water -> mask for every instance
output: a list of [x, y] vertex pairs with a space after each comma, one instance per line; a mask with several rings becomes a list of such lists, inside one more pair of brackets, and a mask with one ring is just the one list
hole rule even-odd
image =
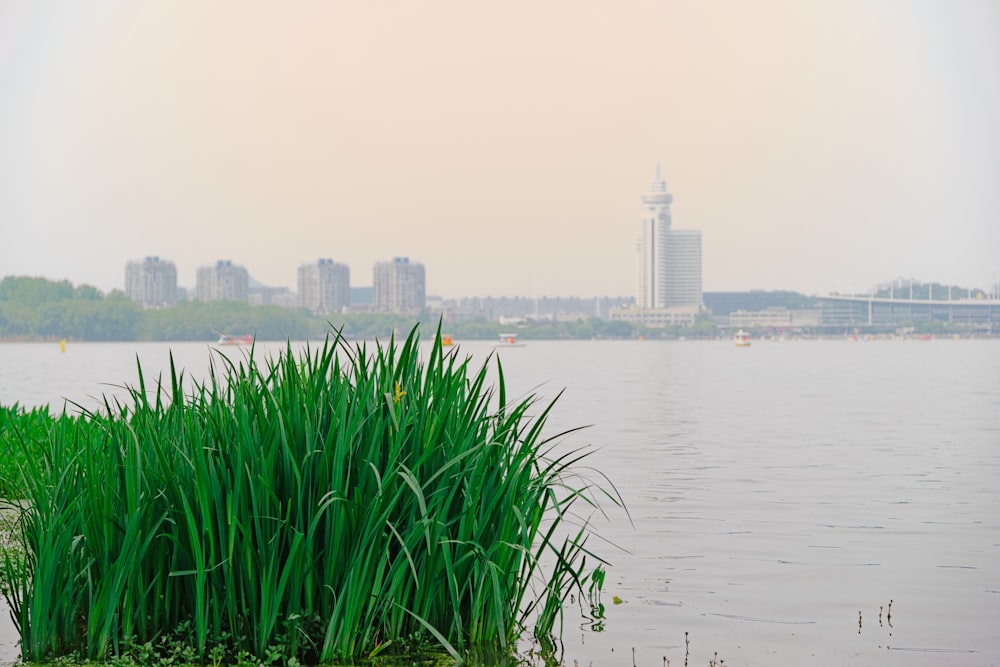
[[[748, 349], [725, 342], [536, 342], [500, 352], [510, 392], [551, 398], [564, 389], [549, 422], [554, 429], [593, 425], [564, 439], [565, 446], [594, 446], [589, 464], [615, 482], [632, 518], [609, 507], [609, 520], [595, 520], [596, 530], [613, 546], [595, 541], [592, 546], [611, 561], [603, 596], [606, 612], [604, 631], [596, 633], [573, 608], [568, 611], [564, 635], [564, 664], [662, 666], [705, 665], [716, 656], [727, 665], [1000, 665], [1000, 354], [1000, 342], [982, 340], [878, 341], [757, 341]], [[137, 355], [147, 374], [166, 367], [169, 348], [188, 373], [202, 376], [212, 353], [209, 344], [70, 344], [62, 355], [56, 345], [0, 344], [0, 404], [61, 405], [63, 397], [93, 409], [99, 395], [134, 379]], [[481, 358], [491, 350], [488, 342], [460, 343], [459, 352]], [[0, 632], [0, 650], [12, 646], [10, 629]]]

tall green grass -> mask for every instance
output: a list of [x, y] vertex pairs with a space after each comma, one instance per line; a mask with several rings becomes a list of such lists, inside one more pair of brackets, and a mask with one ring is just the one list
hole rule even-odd
[[250, 654], [262, 659], [276, 654], [307, 663], [347, 660], [432, 643], [458, 658], [470, 650], [510, 653], [527, 632], [548, 643], [558, 631], [562, 604], [571, 593], [582, 599], [592, 569], [604, 563], [588, 551], [586, 515], [606, 500], [618, 502], [610, 484], [593, 485], [577, 473], [586, 450], [564, 450], [542, 431], [554, 402], [540, 405], [534, 396], [508, 402], [500, 359], [493, 358], [476, 368], [436, 341], [422, 362], [416, 328], [403, 342], [348, 345], [338, 334], [296, 356], [290, 346], [274, 360], [232, 359], [219, 354], [206, 381], [191, 383], [171, 365], [169, 377], [150, 382], [141, 373], [128, 397], [78, 419], [52, 419], [47, 430], [8, 428], [7, 445], [19, 449], [18, 543], [24, 559], [3, 553], [8, 601], [21, 634], [23, 659], [41, 660], [70, 653], [101, 660], [180, 634], [201, 659]]
[[23, 447], [17, 443], [22, 439], [35, 440], [44, 439], [55, 419], [72, 420], [77, 419], [64, 413], [57, 415], [51, 414], [48, 407], [35, 407], [28, 409], [16, 404], [9, 406], [0, 406], [0, 498], [21, 498], [24, 493], [22, 469], [27, 460], [28, 455]]

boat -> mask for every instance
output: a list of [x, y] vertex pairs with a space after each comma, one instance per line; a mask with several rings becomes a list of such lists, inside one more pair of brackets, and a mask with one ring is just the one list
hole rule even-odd
[[253, 335], [238, 335], [234, 336], [228, 335], [221, 335], [217, 343], [219, 345], [249, 345], [253, 344]]
[[735, 334], [734, 342], [736, 346], [741, 347], [750, 347], [750, 338], [748, 333], [741, 329]]
[[494, 343], [494, 347], [501, 347], [505, 348], [512, 347], [524, 347], [525, 343], [518, 340], [518, 334], [514, 333], [500, 333], [498, 337], [498, 341]]
[[441, 336], [441, 346], [453, 346], [454, 342], [451, 336], [447, 335]]

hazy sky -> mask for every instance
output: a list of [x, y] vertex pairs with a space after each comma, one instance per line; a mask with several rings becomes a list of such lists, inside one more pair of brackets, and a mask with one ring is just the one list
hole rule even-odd
[[402, 255], [426, 264], [428, 293], [449, 297], [469, 295], [633, 295], [641, 200], [658, 162], [674, 198], [673, 227], [703, 230], [703, 288], [717, 290], [792, 289], [810, 293], [861, 291], [899, 276], [987, 288], [1000, 274], [1000, 4], [993, 0], [885, 0], [435, 1], [277, 2], [187, 0], [151, 2], [0, 0], [0, 275], [34, 275], [121, 290], [126, 262], [152, 254], [175, 261], [180, 285], [194, 287], [196, 267], [229, 258], [266, 284], [295, 287], [297, 265], [325, 256], [350, 265], [353, 285], [371, 285], [372, 263]]

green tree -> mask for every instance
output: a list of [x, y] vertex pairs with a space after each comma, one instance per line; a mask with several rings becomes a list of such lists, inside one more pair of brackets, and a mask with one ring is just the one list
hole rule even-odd
[[102, 293], [95, 287], [88, 285], [81, 285], [76, 287], [73, 294], [73, 299], [78, 300], [95, 301], [104, 298]]
[[66, 280], [55, 282], [40, 277], [22, 277], [8, 276], [0, 280], [0, 301], [8, 301], [21, 304], [34, 305], [55, 301], [68, 300], [73, 298], [73, 286]]

